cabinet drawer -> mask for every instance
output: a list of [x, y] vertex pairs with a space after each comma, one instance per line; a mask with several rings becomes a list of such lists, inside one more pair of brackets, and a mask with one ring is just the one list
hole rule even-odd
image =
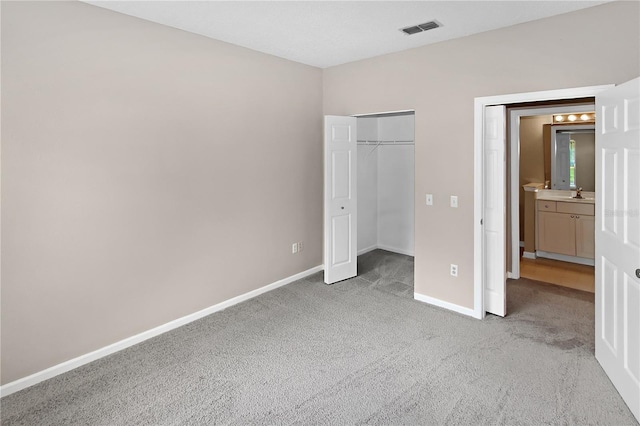
[[557, 202], [556, 209], [557, 212], [573, 214], [594, 216], [595, 207], [594, 204], [578, 203], [561, 202]]
[[540, 211], [546, 211], [555, 212], [556, 210], [556, 202], [554, 201], [542, 200], [538, 200], [537, 203], [537, 209]]

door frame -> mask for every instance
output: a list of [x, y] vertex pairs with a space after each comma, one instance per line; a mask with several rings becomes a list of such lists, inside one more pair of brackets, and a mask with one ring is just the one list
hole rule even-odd
[[474, 306], [473, 313], [475, 318], [481, 319], [485, 318], [484, 297], [484, 277], [487, 261], [484, 251], [482, 223], [483, 216], [484, 178], [483, 162], [484, 152], [484, 111], [486, 106], [503, 105], [517, 103], [581, 98], [586, 97], [594, 97], [599, 93], [615, 86], [615, 84], [604, 85], [541, 91], [480, 97], [474, 98]]

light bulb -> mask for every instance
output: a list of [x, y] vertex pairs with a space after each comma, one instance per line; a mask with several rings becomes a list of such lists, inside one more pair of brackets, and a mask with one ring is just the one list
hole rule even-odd
[[555, 115], [555, 120], [560, 122], [564, 120], [564, 117], [561, 115], [557, 115], [556, 117]]
[[587, 114], [582, 114], [580, 117], [581, 120], [584, 121], [590, 120], [590, 116]]
[[572, 122], [576, 120], [577, 118], [576, 116], [572, 114], [573, 115], [570, 115], [567, 117], [569, 121], [573, 121]]

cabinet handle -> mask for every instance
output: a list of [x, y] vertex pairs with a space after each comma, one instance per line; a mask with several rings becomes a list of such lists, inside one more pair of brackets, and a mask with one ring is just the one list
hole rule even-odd
[[579, 219], [580, 217], [581, 216], [576, 216], [576, 219]]
[[572, 218], [575, 218], [575, 216], [573, 215], [569, 216]]

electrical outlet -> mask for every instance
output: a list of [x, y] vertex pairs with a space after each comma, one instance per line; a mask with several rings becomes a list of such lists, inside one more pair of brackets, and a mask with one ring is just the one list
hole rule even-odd
[[433, 205], [433, 194], [426, 194], [426, 205], [430, 205], [429, 206]]
[[456, 277], [458, 276], [458, 265], [454, 264], [451, 264], [450, 267], [450, 275]]
[[458, 206], [458, 197], [453, 195], [450, 198], [450, 206], [454, 208], [457, 208]]
[[302, 252], [304, 247], [303, 242], [298, 242], [298, 252]]
[[298, 251], [298, 245], [297, 243], [293, 243], [292, 246], [292, 254], [296, 254]]

